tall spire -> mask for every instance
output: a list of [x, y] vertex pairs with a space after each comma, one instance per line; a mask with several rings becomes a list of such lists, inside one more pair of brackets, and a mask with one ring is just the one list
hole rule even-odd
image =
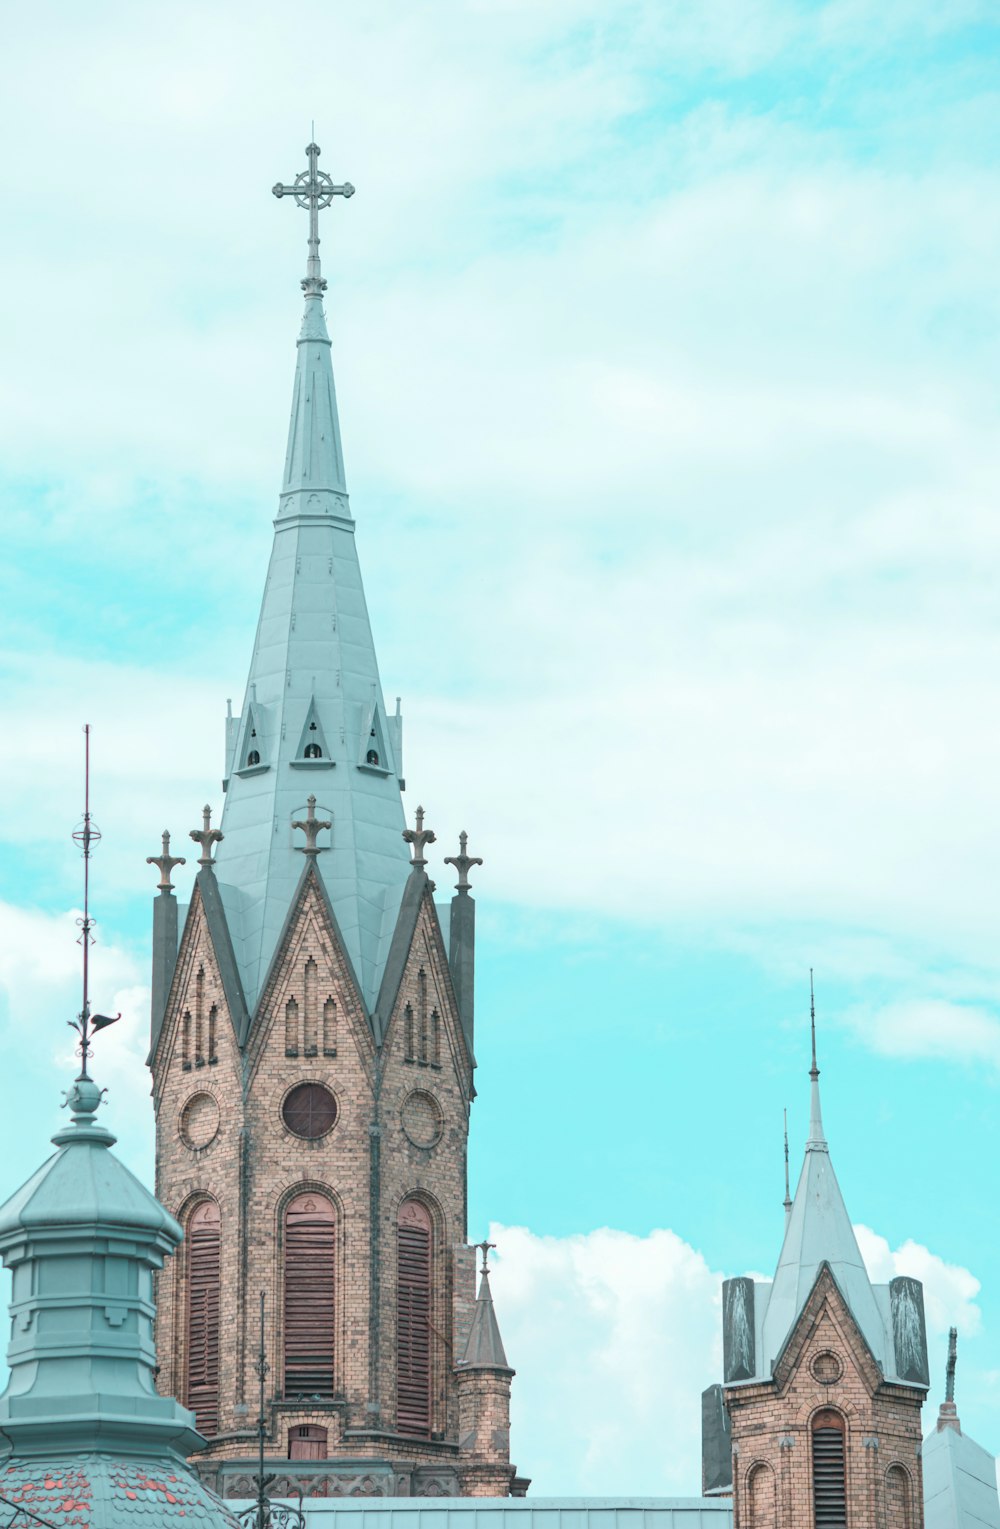
[[[316, 876], [328, 897], [365, 1005], [373, 1010], [409, 869], [402, 804], [401, 717], [386, 715], [347, 495], [329, 337], [323, 311], [324, 278], [320, 267], [318, 213], [355, 190], [348, 182], [337, 186], [317, 165], [320, 149], [310, 142], [307, 168], [288, 185], [273, 186], [275, 196], [290, 197], [309, 213], [308, 253], [287, 450], [272, 552], [241, 715], [227, 724], [226, 797], [215, 870], [247, 1008], [253, 1013], [302, 876]], [[314, 821], [318, 836], [305, 856], [293, 824]]]
[[816, 1019], [813, 969], [810, 967], [810, 1011], [811, 1033], [811, 1066], [809, 1075], [811, 1082], [811, 1104], [809, 1137], [806, 1151], [828, 1151], [828, 1144], [825, 1138], [821, 1111], [816, 1046]]

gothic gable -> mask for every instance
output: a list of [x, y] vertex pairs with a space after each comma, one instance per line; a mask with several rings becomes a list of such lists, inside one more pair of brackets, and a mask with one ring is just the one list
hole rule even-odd
[[247, 1050], [249, 1082], [254, 1077], [265, 1055], [282, 1054], [290, 1059], [344, 1056], [344, 1047], [357, 1055], [366, 1074], [371, 1075], [373, 1052], [371, 1034], [351, 966], [321, 882], [312, 865], [307, 863], [288, 917], [255, 1016]]
[[793, 1388], [798, 1377], [806, 1370], [823, 1383], [823, 1358], [828, 1354], [833, 1356], [827, 1367], [832, 1385], [837, 1367], [849, 1367], [871, 1397], [883, 1386], [883, 1374], [828, 1265], [823, 1263], [803, 1309], [775, 1363], [774, 1382], [780, 1395], [784, 1396]]
[[161, 1098], [167, 1079], [178, 1067], [186, 1073], [216, 1066], [223, 1058], [230, 1067], [235, 1066], [239, 1048], [237, 1035], [211, 920], [206, 909], [199, 878], [194, 889], [185, 924], [163, 1020], [149, 1063], [153, 1076], [155, 1098]]
[[428, 883], [421, 897], [398, 987], [385, 1031], [383, 1049], [385, 1058], [437, 1069], [447, 1067], [457, 1079], [466, 1102], [470, 1096], [472, 1063], [459, 1014], [437, 911]]

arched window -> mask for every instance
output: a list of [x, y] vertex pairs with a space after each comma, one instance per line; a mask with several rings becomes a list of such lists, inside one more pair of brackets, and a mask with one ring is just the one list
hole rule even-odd
[[186, 1404], [195, 1413], [197, 1429], [207, 1438], [218, 1433], [219, 1403], [220, 1275], [220, 1211], [215, 1201], [204, 1201], [193, 1210], [187, 1221], [187, 1369]]
[[304, 758], [310, 760], [318, 759], [322, 757], [322, 751], [320, 745], [314, 742], [310, 742], [305, 748], [304, 753]]
[[901, 1465], [893, 1465], [886, 1474], [886, 1529], [912, 1529], [910, 1479], [906, 1470]]
[[754, 1466], [750, 1471], [747, 1484], [747, 1516], [751, 1529], [776, 1529], [776, 1497], [774, 1471], [766, 1464], [761, 1463]]
[[284, 1225], [284, 1391], [286, 1398], [300, 1395], [328, 1398], [334, 1395], [334, 1372], [336, 1219], [333, 1205], [324, 1196], [310, 1192], [297, 1195], [286, 1207]]
[[815, 1529], [847, 1529], [847, 1515], [845, 1439], [844, 1422], [841, 1415], [829, 1409], [815, 1414], [812, 1427], [812, 1473]]
[[368, 749], [366, 756], [366, 763], [373, 766], [380, 767], [380, 757], [376, 750], [372, 749]]
[[260, 754], [258, 750], [252, 748], [247, 756], [247, 767], [254, 767], [260, 764]]
[[399, 1210], [397, 1234], [397, 1396], [396, 1423], [398, 1432], [427, 1438], [431, 1430], [431, 1343], [432, 1225], [430, 1213], [420, 1201], [405, 1200]]

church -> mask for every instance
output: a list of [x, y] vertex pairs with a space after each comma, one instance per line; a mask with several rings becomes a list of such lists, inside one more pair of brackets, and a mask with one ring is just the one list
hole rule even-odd
[[[156, 1133], [156, 1198], [97, 1172], [85, 1249], [76, 1235], [59, 1299], [118, 1326], [130, 1399], [113, 1408], [96, 1380], [78, 1384], [61, 1434], [51, 1395], [64, 1381], [66, 1336], [46, 1278], [15, 1278], [14, 1374], [0, 1412], [16, 1453], [0, 1483], [28, 1504], [59, 1468], [130, 1482], [123, 1458], [157, 1446], [189, 1498], [188, 1522], [329, 1526], [346, 1510], [381, 1515], [368, 1529], [428, 1529], [413, 1513], [454, 1517], [486, 1511], [530, 1515], [560, 1529], [662, 1529], [1000, 1529], [993, 1459], [962, 1432], [954, 1396], [954, 1351], [939, 1419], [924, 1439], [929, 1374], [922, 1287], [909, 1277], [876, 1287], [866, 1273], [824, 1135], [813, 1025], [811, 1129], [773, 1280], [729, 1279], [723, 1291], [723, 1378], [702, 1397], [703, 1461], [691, 1461], [691, 1499], [635, 1502], [560, 1501], [528, 1497], [531, 1462], [510, 1460], [511, 1367], [490, 1292], [489, 1245], [468, 1243], [467, 1150], [475, 1097], [475, 870], [467, 834], [436, 852], [432, 816], [404, 809], [403, 712], [383, 696], [348, 496], [319, 252], [319, 213], [354, 190], [326, 176], [312, 142], [303, 173], [272, 190], [308, 212], [308, 249], [287, 446], [270, 558], [241, 708], [225, 718], [221, 755], [225, 807], [217, 827], [207, 806], [184, 845], [198, 862], [190, 904], [179, 907], [170, 876], [184, 860], [165, 831], [155, 867], [150, 1065]], [[48, 1271], [74, 1179], [65, 1163], [113, 1163], [112, 1138], [93, 1123], [100, 1096], [87, 1077], [85, 1065], [72, 1093], [74, 1126], [56, 1136], [57, 1155], [0, 1210], [0, 1251], [9, 1265]], [[87, 1494], [49, 1491], [36, 1522], [86, 1526], [132, 1522], [159, 1478], [144, 1466], [146, 1487], [120, 1486], [120, 1517], [80, 1508]], [[101, 1285], [114, 1246], [121, 1265], [113, 1297]], [[45, 1401], [40, 1358], [59, 1361]], [[92, 1368], [106, 1352], [94, 1337], [84, 1357]], [[443, 897], [428, 871], [455, 876]], [[263, 1517], [263, 1474], [275, 1509]]]

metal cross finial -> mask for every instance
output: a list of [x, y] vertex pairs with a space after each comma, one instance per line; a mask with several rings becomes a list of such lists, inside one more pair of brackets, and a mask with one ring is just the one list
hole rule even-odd
[[460, 851], [458, 855], [453, 857], [445, 857], [444, 864], [455, 866], [460, 878], [455, 889], [462, 894], [467, 894], [470, 886], [468, 875], [470, 867], [484, 864], [482, 857], [471, 857], [467, 854], [468, 834], [464, 830], [459, 834], [460, 846]]
[[402, 835], [404, 841], [413, 846], [412, 867], [422, 869], [426, 864], [424, 849], [426, 845], [436, 842], [436, 835], [433, 831], [424, 829], [424, 809], [419, 805], [416, 810], [416, 829], [405, 829]]
[[320, 272], [318, 213], [331, 205], [334, 196], [352, 197], [356, 189], [349, 181], [336, 186], [328, 174], [318, 170], [317, 162], [321, 151], [316, 142], [310, 142], [305, 151], [309, 161], [309, 170], [298, 173], [292, 186], [278, 183], [272, 187], [273, 194], [279, 198], [288, 195], [294, 196], [297, 206], [308, 209], [310, 216], [310, 227], [308, 243], [309, 252], [306, 275], [301, 284], [307, 295], [319, 295], [328, 285]]
[[329, 846], [319, 846], [317, 842], [319, 831], [332, 828], [332, 820], [318, 820], [315, 815], [316, 801], [315, 795], [310, 795], [307, 800], [307, 812], [305, 820], [292, 821], [292, 829], [303, 831], [306, 837], [306, 843], [295, 847], [307, 856], [315, 856]]
[[203, 826], [201, 830], [190, 830], [190, 837], [201, 846], [202, 852], [198, 862], [201, 867], [214, 867], [215, 863], [212, 857], [212, 846], [222, 840], [224, 836], [220, 830], [211, 828], [211, 808], [207, 803], [203, 809]]
[[483, 1274], [488, 1274], [488, 1252], [496, 1248], [496, 1244], [488, 1241], [483, 1241], [474, 1245], [482, 1253], [483, 1261], [481, 1272]]
[[812, 1046], [810, 1078], [814, 1081], [818, 1080], [819, 1072], [817, 1065], [816, 1046], [816, 1020], [813, 969], [810, 967], [810, 1005], [811, 1027], [811, 1048]]
[[162, 852], [160, 857], [146, 857], [146, 863], [154, 865], [160, 870], [161, 878], [158, 884], [158, 891], [165, 895], [173, 890], [173, 884], [170, 880], [170, 875], [174, 866], [187, 864], [184, 857], [175, 857], [170, 854], [170, 834], [168, 830], [164, 830], [162, 836]]
[[787, 1221], [792, 1209], [792, 1203], [790, 1195], [789, 1160], [789, 1149], [787, 1119], [787, 1108], [784, 1108], [784, 1163], [785, 1185], [785, 1196], [783, 1204]]

